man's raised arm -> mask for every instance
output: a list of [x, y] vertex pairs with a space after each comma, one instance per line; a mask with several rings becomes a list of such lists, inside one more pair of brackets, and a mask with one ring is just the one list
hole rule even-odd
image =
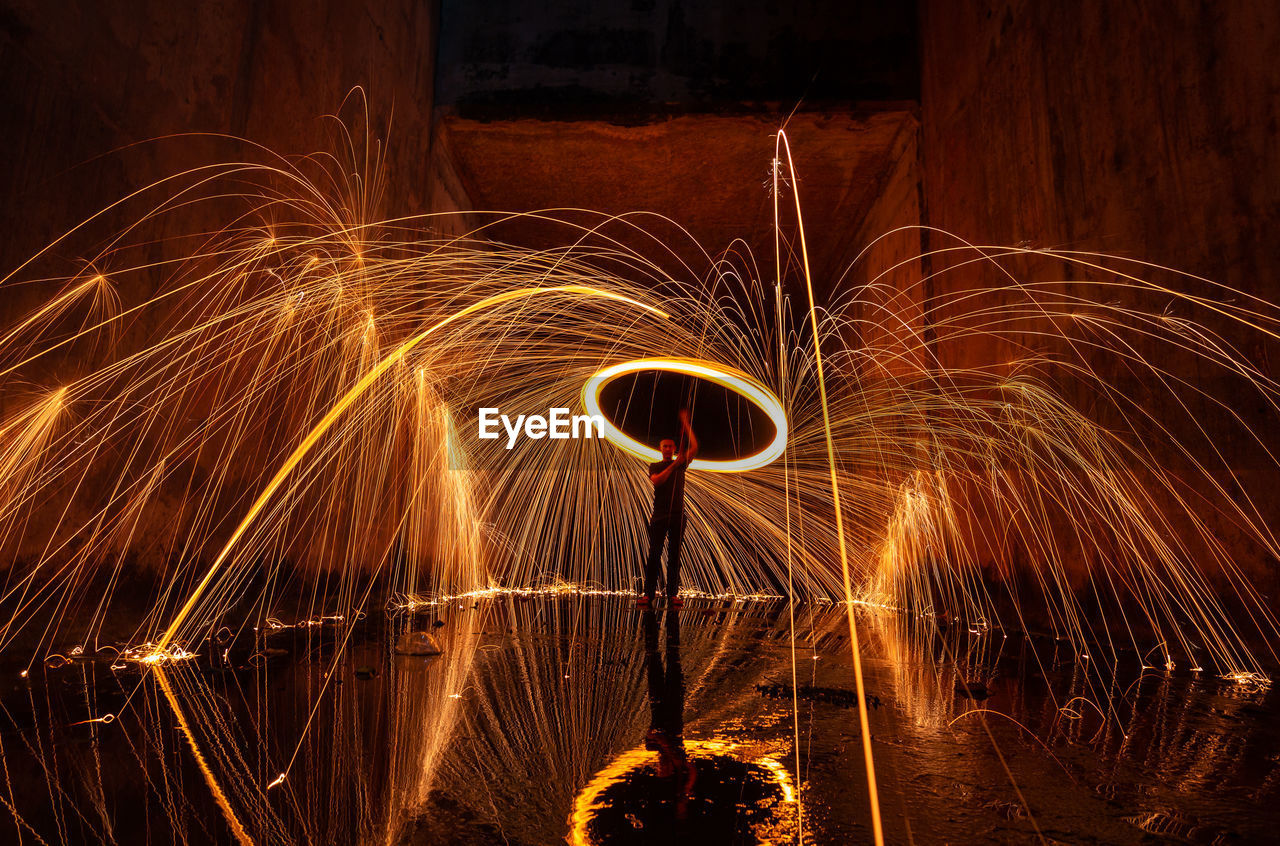
[[688, 446], [682, 457], [685, 463], [689, 463], [693, 461], [697, 453], [698, 447], [698, 442], [690, 422], [690, 416], [687, 409], [681, 409], [680, 414], [680, 419], [683, 430], [688, 442]]

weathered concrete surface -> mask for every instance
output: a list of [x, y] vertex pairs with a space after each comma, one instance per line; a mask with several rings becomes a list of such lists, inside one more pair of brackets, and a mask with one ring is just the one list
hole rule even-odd
[[967, 237], [1002, 244], [1029, 240], [1043, 246], [1070, 245], [1146, 258], [1258, 293], [1280, 292], [1280, 246], [1274, 236], [1280, 219], [1280, 158], [1274, 154], [1280, 110], [1280, 17], [1269, 3], [1054, 4], [1015, 0], [989, 0], [975, 3], [924, 3], [922, 20], [924, 163], [930, 221]]
[[[146, 144], [138, 143], [185, 133], [228, 134], [246, 138], [282, 155], [297, 156], [337, 147], [337, 123], [322, 116], [338, 113], [349, 93], [358, 86], [368, 92], [370, 136], [382, 140], [390, 174], [385, 203], [401, 214], [428, 209], [433, 195], [428, 164], [438, 10], [436, 2], [328, 2], [232, 0], [186, 4], [154, 0], [132, 3], [10, 1], [0, 13], [0, 109], [8, 117], [0, 126], [0, 189], [6, 234], [0, 256], [6, 271], [89, 214], [125, 194], [164, 176], [213, 161], [265, 158], [247, 145], [210, 138], [187, 137]], [[340, 112], [347, 119], [359, 118], [362, 105], [356, 100]]]
[[[505, 213], [550, 209], [589, 209], [608, 215], [652, 213], [631, 219], [635, 224], [650, 230], [700, 277], [707, 271], [708, 260], [742, 239], [754, 255], [765, 279], [773, 279], [774, 203], [768, 186], [777, 130], [786, 115], [686, 116], [635, 126], [597, 121], [566, 122], [525, 120], [483, 122], [452, 117], [441, 121], [477, 208]], [[887, 222], [913, 213], [895, 193], [891, 209], [882, 197], [904, 155], [913, 150], [916, 120], [911, 110], [903, 105], [861, 115], [798, 113], [787, 124], [806, 224], [815, 286], [826, 294], [866, 243], [859, 239], [869, 215]], [[571, 233], [525, 220], [503, 225], [494, 235], [509, 242], [532, 246], [563, 245]], [[781, 205], [784, 231], [794, 232], [793, 193], [784, 185]], [[652, 256], [660, 253], [651, 241], [626, 235], [621, 225], [607, 229]]]
[[[921, 7], [922, 103], [922, 161], [926, 222], [976, 243], [1095, 250], [1148, 260], [1233, 286], [1274, 301], [1280, 298], [1280, 157], [1275, 156], [1280, 105], [1280, 17], [1272, 3], [1041, 3], [1030, 0], [986, 0], [974, 3], [924, 2]], [[1190, 411], [1209, 426], [1207, 441], [1188, 423], [1174, 434], [1199, 438], [1197, 457], [1213, 465], [1216, 449], [1259, 501], [1263, 519], [1275, 526], [1280, 514], [1273, 496], [1275, 466], [1231, 424], [1223, 409], [1195, 399]], [[1275, 415], [1229, 380], [1212, 380], [1195, 360], [1146, 343], [1137, 349], [1234, 408], [1275, 447]], [[1277, 588], [1275, 562], [1206, 504], [1201, 515], [1265, 591]], [[950, 343], [942, 335], [937, 350], [947, 366], [1012, 360], [1025, 352], [1010, 346]], [[1179, 412], [1146, 382], [1097, 357], [1097, 367], [1158, 414]], [[1239, 336], [1239, 329], [1214, 323], [1265, 373], [1275, 375], [1276, 345]], [[938, 293], [1001, 283], [993, 270], [976, 265], [939, 276]], [[1062, 261], [1020, 263], [1021, 278], [1044, 281], [1066, 278]], [[1215, 290], [1164, 275], [1159, 280], [1217, 297]], [[1109, 291], [1104, 298], [1159, 310], [1164, 303], [1142, 302]], [[1171, 448], [1163, 457], [1176, 472], [1186, 467]], [[932, 270], [947, 270], [947, 259], [938, 257]], [[1091, 399], [1083, 392], [1075, 398], [1087, 409]], [[1024, 337], [1031, 350], [1045, 345]]]
[[892, 165], [881, 174], [873, 202], [862, 217], [847, 244], [860, 250], [857, 255], [845, 257], [849, 268], [833, 291], [839, 301], [856, 300], [867, 365], [862, 375], [865, 379], [918, 377], [920, 369], [931, 365], [926, 356], [927, 344], [924, 305], [927, 284], [923, 270], [924, 234], [921, 230], [921, 177], [918, 154], [919, 122], [905, 120], [892, 144], [888, 157]]

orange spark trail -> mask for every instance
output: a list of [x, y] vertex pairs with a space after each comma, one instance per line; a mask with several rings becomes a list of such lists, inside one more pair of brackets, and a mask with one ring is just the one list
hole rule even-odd
[[626, 296], [583, 285], [562, 285], [516, 289], [488, 297], [442, 319], [403, 343], [374, 367], [335, 404], [324, 417], [308, 434], [277, 472], [258, 497], [187, 601], [157, 642], [156, 653], [163, 654], [175, 636], [180, 626], [209, 585], [234, 546], [291, 471], [348, 407], [384, 373], [421, 342], [442, 328], [472, 314], [516, 300], [543, 294], [556, 293], [605, 298], [641, 308], [665, 319], [668, 315], [657, 308]]

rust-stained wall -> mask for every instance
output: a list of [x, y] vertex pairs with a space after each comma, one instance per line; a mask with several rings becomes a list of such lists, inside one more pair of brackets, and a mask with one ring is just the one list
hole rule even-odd
[[910, 377], [931, 364], [926, 360], [925, 289], [922, 256], [924, 244], [920, 203], [921, 176], [918, 153], [919, 122], [913, 118], [902, 123], [888, 150], [889, 167], [881, 172], [874, 191], [875, 200], [858, 222], [854, 236], [843, 239], [856, 254], [843, 256], [850, 269], [837, 287], [844, 297], [855, 297], [860, 304], [861, 340], [869, 352], [863, 376], [869, 379]]
[[[1033, 0], [985, 0], [967, 3], [925, 2], [921, 5], [922, 107], [922, 159], [926, 222], [977, 243], [1093, 250], [1149, 260], [1276, 300], [1280, 297], [1280, 156], [1276, 156], [1280, 98], [1280, 11], [1268, 2], [1044, 3]], [[1201, 442], [1198, 457], [1212, 463], [1211, 449], [1221, 449], [1229, 466], [1256, 495], [1273, 487], [1274, 465], [1233, 426], [1214, 424], [1228, 416], [1208, 402], [1192, 401], [1193, 416], [1209, 422], [1212, 448]], [[1228, 381], [1206, 380], [1206, 371], [1189, 357], [1171, 356], [1160, 363], [1238, 409], [1245, 421], [1274, 443], [1275, 415]], [[1275, 563], [1237, 530], [1207, 509], [1202, 514], [1265, 591], [1275, 586]], [[960, 365], [1018, 355], [1014, 348], [946, 343], [938, 343], [943, 364]], [[938, 277], [939, 292], [999, 283], [993, 271], [976, 266]], [[1043, 261], [1018, 266], [1025, 279], [1046, 281], [1064, 278], [1063, 262]], [[1274, 376], [1275, 345], [1251, 339], [1243, 351], [1264, 372]], [[1280, 516], [1272, 497], [1262, 497], [1263, 517], [1273, 525]], [[1214, 297], [1220, 292], [1185, 281], [1175, 283]], [[1136, 382], [1121, 389], [1151, 395], [1150, 385]], [[1150, 396], [1156, 414], [1177, 410]], [[1180, 459], [1169, 450], [1166, 461], [1177, 470]], [[937, 257], [933, 269], [945, 271], [948, 259]], [[1161, 355], [1147, 344], [1139, 352]], [[1193, 435], [1190, 424], [1175, 433]]]
[[[175, 172], [219, 160], [262, 157], [242, 144], [206, 138], [189, 138], [123, 147], [181, 133], [214, 133], [241, 136], [281, 154], [296, 156], [335, 148], [337, 124], [323, 116], [338, 113], [349, 93], [358, 86], [368, 93], [372, 134], [383, 139], [390, 180], [385, 201], [400, 214], [426, 210], [434, 198], [429, 162], [438, 3], [413, 0], [386, 2], [223, 0], [187, 4], [155, 0], [132, 3], [8, 1], [0, 12], [0, 111], [7, 116], [0, 126], [0, 186], [5, 230], [0, 259], [6, 271], [87, 215], [128, 192]], [[364, 107], [356, 100], [341, 113], [350, 120]]]
[[1280, 15], [1269, 2], [1210, 3], [1043, 3], [1032, 0], [989, 0], [969, 3], [924, 2], [922, 20], [924, 161], [929, 216], [934, 224], [989, 243], [1009, 244], [1027, 240], [1041, 246], [1070, 245], [1146, 258], [1260, 293], [1280, 293], [1280, 246], [1274, 236], [1280, 219], [1280, 157], [1275, 155], [1280, 106]]
[[[808, 245], [816, 289], [826, 297], [865, 243], [855, 236], [864, 220], [891, 222], [911, 213], [900, 204], [914, 202], [915, 183], [903, 188], [901, 159], [912, 157], [917, 123], [909, 103], [888, 103], [875, 110], [787, 114], [687, 115], [630, 126], [608, 121], [472, 120], [451, 116], [440, 121], [478, 208], [515, 212], [549, 209], [588, 209], [608, 215], [643, 213], [630, 220], [661, 238], [661, 250], [649, 237], [629, 236], [622, 225], [607, 231], [662, 263], [667, 249], [688, 266], [669, 270], [684, 281], [707, 274], [710, 258], [732, 247], [741, 254], [737, 238], [749, 248], [767, 281], [774, 277], [774, 202], [768, 185], [777, 129], [786, 124], [809, 234]], [[493, 231], [496, 238], [527, 246], [564, 244], [566, 229], [518, 221]], [[780, 212], [788, 238], [794, 239], [793, 193], [784, 185]], [[799, 278], [794, 265], [783, 277]]]

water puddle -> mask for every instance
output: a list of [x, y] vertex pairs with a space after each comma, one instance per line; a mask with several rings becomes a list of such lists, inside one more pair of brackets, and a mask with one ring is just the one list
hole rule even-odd
[[851, 673], [847, 622], [841, 607], [798, 608], [793, 631], [785, 603], [696, 601], [680, 612], [643, 613], [623, 598], [560, 596], [517, 601], [506, 596], [411, 616], [371, 614], [359, 623], [274, 628], [247, 642], [223, 639], [194, 659], [152, 668], [121, 662], [113, 650], [70, 654], [23, 677], [14, 670], [0, 691], [1, 842], [98, 843], [478, 843], [543, 844], [864, 842], [871, 836], [859, 706], [870, 721], [884, 824], [890, 842], [1244, 843], [1265, 841], [1280, 828], [1280, 710], [1270, 690], [1219, 679], [1121, 666], [1105, 672], [1021, 636], [913, 627], [893, 615], [859, 611], [867, 696], [860, 704]]

